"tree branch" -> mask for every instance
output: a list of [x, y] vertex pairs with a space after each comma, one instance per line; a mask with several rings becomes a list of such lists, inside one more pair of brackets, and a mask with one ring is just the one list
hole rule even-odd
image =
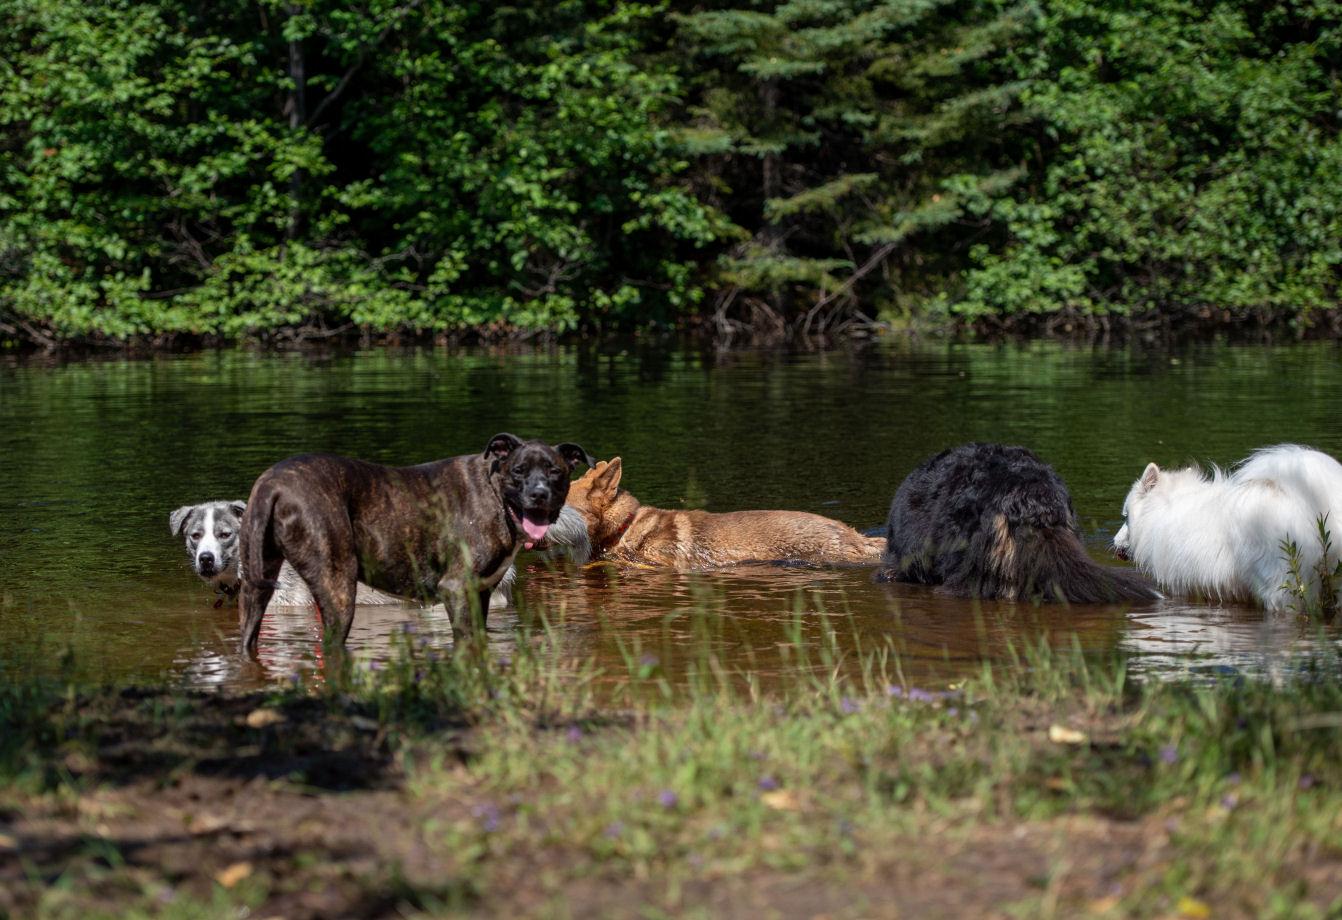
[[411, 0], [411, 2], [393, 12], [392, 18], [377, 35], [372, 42], [360, 48], [355, 61], [345, 72], [335, 86], [318, 104], [306, 120], [306, 127], [314, 127], [324, 112], [344, 93], [351, 81], [365, 61], [369, 52], [379, 46], [388, 36], [396, 25], [407, 15], [422, 4], [423, 0]]

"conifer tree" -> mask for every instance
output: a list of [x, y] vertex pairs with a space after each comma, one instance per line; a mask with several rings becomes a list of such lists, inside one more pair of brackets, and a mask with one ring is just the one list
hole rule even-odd
[[[720, 263], [722, 291], [715, 320], [729, 330], [747, 315], [757, 326], [764, 315], [804, 332], [819, 332], [865, 314], [873, 297], [887, 307], [908, 295], [899, 278], [915, 262], [920, 280], [935, 276], [942, 260], [934, 253], [960, 248], [987, 228], [985, 213], [992, 198], [1019, 175], [1027, 115], [1017, 101], [1025, 84], [1013, 77], [1012, 45], [1034, 29], [1037, 15], [1031, 2], [961, 3], [950, 0], [790, 0], [704, 9], [678, 15], [677, 51], [691, 94], [682, 141], [698, 159], [697, 186], [700, 196], [719, 205], [736, 224], [742, 240]], [[918, 251], [906, 245], [917, 234]]]

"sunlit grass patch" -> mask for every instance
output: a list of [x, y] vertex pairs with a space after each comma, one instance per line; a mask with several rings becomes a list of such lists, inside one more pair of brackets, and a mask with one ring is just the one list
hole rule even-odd
[[[789, 877], [868, 905], [897, 877], [960, 892], [1006, 892], [1027, 916], [1089, 909], [1112, 914], [1167, 915], [1195, 903], [1239, 913], [1321, 914], [1342, 891], [1342, 695], [1329, 663], [1277, 685], [1240, 677], [1145, 684], [1130, 678], [1125, 662], [1042, 645], [1022, 646], [973, 678], [950, 685], [917, 686], [904, 679], [894, 650], [828, 641], [784, 641], [758, 651], [753, 662], [775, 674], [767, 690], [752, 674], [717, 661], [711, 640], [696, 644], [687, 681], [670, 682], [646, 650], [629, 648], [622, 674], [605, 674], [566, 650], [564, 633], [540, 617], [526, 621], [509, 652], [448, 655], [408, 628], [390, 665], [329, 667], [325, 685], [278, 684], [266, 693], [235, 697], [10, 683], [0, 689], [0, 711], [9, 718], [1, 805], [80, 817], [78, 801], [147, 782], [172, 785], [190, 776], [238, 777], [280, 796], [395, 794], [399, 823], [369, 825], [373, 838], [407, 834], [451, 865], [444, 897], [433, 901], [423, 880], [407, 887], [437, 914], [481, 906], [538, 915], [591, 887], [631, 890], [670, 914], [700, 904], [707, 888]], [[261, 900], [288, 897], [330, 857], [258, 869], [254, 883], [287, 879]], [[91, 852], [74, 860], [115, 882], [157, 883], [153, 867], [116, 863]], [[149, 903], [123, 886], [102, 884], [132, 907]], [[216, 884], [208, 879], [189, 894], [203, 905]], [[395, 887], [387, 874], [357, 884]]]

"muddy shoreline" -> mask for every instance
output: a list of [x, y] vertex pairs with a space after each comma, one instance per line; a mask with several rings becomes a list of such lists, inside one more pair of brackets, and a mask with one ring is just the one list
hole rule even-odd
[[[1244, 769], [1227, 772], [1192, 736], [1192, 722], [1157, 718], [1173, 741], [1154, 745], [1147, 703], [1105, 692], [970, 688], [898, 689], [803, 703], [733, 698], [642, 711], [535, 705], [535, 688], [493, 710], [437, 703], [414, 709], [367, 690], [214, 694], [139, 688], [71, 692], [9, 723], [29, 740], [12, 756], [0, 794], [0, 915], [52, 917], [126, 913], [304, 918], [430, 915], [815, 917], [1060, 915], [1153, 916], [1256, 916], [1285, 891], [1296, 908], [1323, 912], [1342, 902], [1342, 850], [1336, 847], [1336, 777], [1318, 772], [1337, 739], [1317, 736], [1262, 775], [1221, 731], [1217, 756], [1244, 757]], [[1324, 825], [1295, 829], [1286, 848], [1258, 854], [1249, 847], [1266, 823], [1279, 831], [1308, 814]], [[1248, 706], [1244, 732], [1260, 731], [1274, 719]]]

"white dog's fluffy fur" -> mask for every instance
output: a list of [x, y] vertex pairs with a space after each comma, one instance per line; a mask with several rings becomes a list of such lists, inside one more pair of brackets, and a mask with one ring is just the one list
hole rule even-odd
[[1287, 609], [1294, 600], [1287, 586], [1291, 571], [1282, 544], [1289, 539], [1298, 547], [1300, 567], [1311, 602], [1316, 601], [1320, 584], [1316, 573], [1322, 554], [1317, 521], [1323, 515], [1334, 541], [1326, 563], [1331, 570], [1342, 550], [1342, 464], [1322, 452], [1293, 444], [1261, 449], [1228, 474], [1213, 466], [1209, 476], [1197, 468], [1162, 470], [1152, 462], [1132, 487], [1123, 506], [1125, 522], [1114, 538], [1114, 551], [1145, 569], [1163, 589], [1173, 593], [1197, 593], [1227, 601], [1256, 602], [1271, 610]]

